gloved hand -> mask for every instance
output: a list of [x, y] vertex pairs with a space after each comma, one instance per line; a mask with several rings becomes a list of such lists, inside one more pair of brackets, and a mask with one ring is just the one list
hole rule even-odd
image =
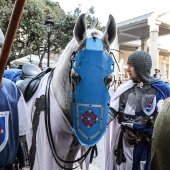
[[20, 170], [30, 170], [30, 167], [24, 167]]

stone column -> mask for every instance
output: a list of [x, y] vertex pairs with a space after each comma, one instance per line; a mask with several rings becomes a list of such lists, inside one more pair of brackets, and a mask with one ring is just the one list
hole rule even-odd
[[[116, 49], [111, 51], [113, 52], [113, 53], [115, 57], [115, 58], [117, 61], [118, 64], [119, 62], [119, 53], [120, 52], [114, 50], [118, 50], [119, 50], [118, 37], [117, 33], [114, 41], [111, 46], [111, 49]], [[114, 71], [115, 79], [118, 80], [118, 71], [119, 73], [118, 67], [115, 61], [114, 67]]]
[[158, 68], [158, 57], [159, 59], [158, 52], [158, 43], [159, 29], [159, 25], [162, 23], [158, 21], [156, 21], [156, 16], [153, 15], [152, 17], [148, 19], [148, 23], [150, 26], [150, 38], [149, 49], [149, 53], [151, 56], [152, 60], [152, 64], [151, 75], [155, 74], [154, 73], [154, 69], [157, 68]]
[[160, 71], [161, 75], [161, 79], [162, 81], [166, 81], [167, 80], [167, 76], [166, 69], [167, 71], [166, 66], [166, 62], [165, 57], [162, 62], [161, 70]]
[[148, 52], [147, 51], [147, 42], [148, 38], [141, 38], [141, 50]]

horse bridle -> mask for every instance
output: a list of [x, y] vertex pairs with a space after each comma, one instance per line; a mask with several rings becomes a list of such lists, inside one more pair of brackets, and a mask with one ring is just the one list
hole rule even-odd
[[[87, 39], [86, 39], [84, 43], [80, 44], [82, 45], [76, 50], [78, 51], [73, 51], [70, 57], [70, 61], [71, 65], [69, 75], [69, 81], [71, 84], [72, 80], [71, 82], [71, 71], [73, 67], [74, 57], [75, 59], [76, 54], [82, 50], [85, 46]], [[111, 52], [111, 50], [109, 46], [103, 42], [102, 38], [101, 40], [102, 42], [104, 47], [104, 51], [105, 49], [109, 55], [112, 56], [112, 57], [116, 63], [117, 66], [120, 73], [120, 68], [118, 63], [113, 52]], [[96, 34], [93, 33], [92, 36], [94, 40], [97, 38], [98, 38]], [[119, 50], [113, 49], [111, 49], [116, 51], [120, 53], [121, 53]], [[72, 82], [73, 87], [73, 91], [74, 90], [74, 86]]]

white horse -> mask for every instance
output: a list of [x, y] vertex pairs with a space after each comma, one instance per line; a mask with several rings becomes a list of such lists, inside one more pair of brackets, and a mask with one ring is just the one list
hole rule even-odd
[[[39, 85], [38, 89], [32, 97], [30, 101], [27, 102], [31, 118], [34, 125], [31, 131], [27, 136], [28, 143], [28, 147], [30, 151], [30, 156], [33, 161], [32, 165], [34, 170], [55, 170], [66, 169], [70, 169], [73, 167], [73, 163], [62, 162], [60, 159], [68, 161], [75, 160], [80, 149], [86, 151], [88, 147], [81, 146], [76, 138], [72, 129], [73, 119], [72, 103], [73, 101], [72, 97], [73, 87], [70, 82], [70, 78], [75, 80], [78, 78], [76, 74], [73, 73], [71, 78], [70, 76], [71, 66], [71, 57], [73, 52], [76, 51], [82, 47], [86, 41], [87, 38], [95, 34], [97, 38], [101, 38], [103, 43], [105, 47], [109, 48], [115, 37], [116, 33], [116, 26], [115, 21], [112, 15], [109, 16], [109, 19], [104, 33], [100, 32], [101, 31], [95, 29], [91, 30], [87, 30], [86, 25], [85, 18], [85, 14], [81, 14], [78, 19], [75, 25], [73, 33], [74, 33], [74, 36], [61, 55], [59, 60], [53, 73], [53, 77], [49, 78], [50, 73], [46, 74], [41, 81]], [[52, 148], [49, 144], [49, 139], [48, 135], [46, 131], [46, 124], [50, 124], [52, 130], [48, 130], [51, 134], [53, 139], [51, 142], [55, 148]], [[48, 121], [45, 120], [45, 113], [44, 100], [48, 101], [50, 98], [50, 104], [46, 105], [46, 109], [50, 112], [50, 117]], [[88, 162], [86, 165], [83, 169], [88, 169]], [[46, 91], [46, 90], [48, 85], [51, 89]], [[55, 157], [53, 150], [58, 154]], [[48, 83], [49, 79], [51, 80], [51, 83]], [[35, 117], [35, 112], [38, 113]], [[48, 97], [46, 94], [47, 91]]]

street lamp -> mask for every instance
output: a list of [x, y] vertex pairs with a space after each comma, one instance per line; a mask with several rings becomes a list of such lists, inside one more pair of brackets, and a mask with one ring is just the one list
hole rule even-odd
[[21, 51], [24, 46], [24, 42], [19, 39], [17, 40], [16, 41], [16, 45], [19, 52], [17, 52], [19, 57], [20, 57]]
[[48, 39], [48, 43], [47, 41], [48, 45], [48, 50], [47, 63], [47, 67], [49, 67], [50, 51], [50, 38], [52, 30], [52, 28], [54, 24], [53, 20], [49, 17], [48, 17], [45, 22], [46, 28], [47, 26]]

